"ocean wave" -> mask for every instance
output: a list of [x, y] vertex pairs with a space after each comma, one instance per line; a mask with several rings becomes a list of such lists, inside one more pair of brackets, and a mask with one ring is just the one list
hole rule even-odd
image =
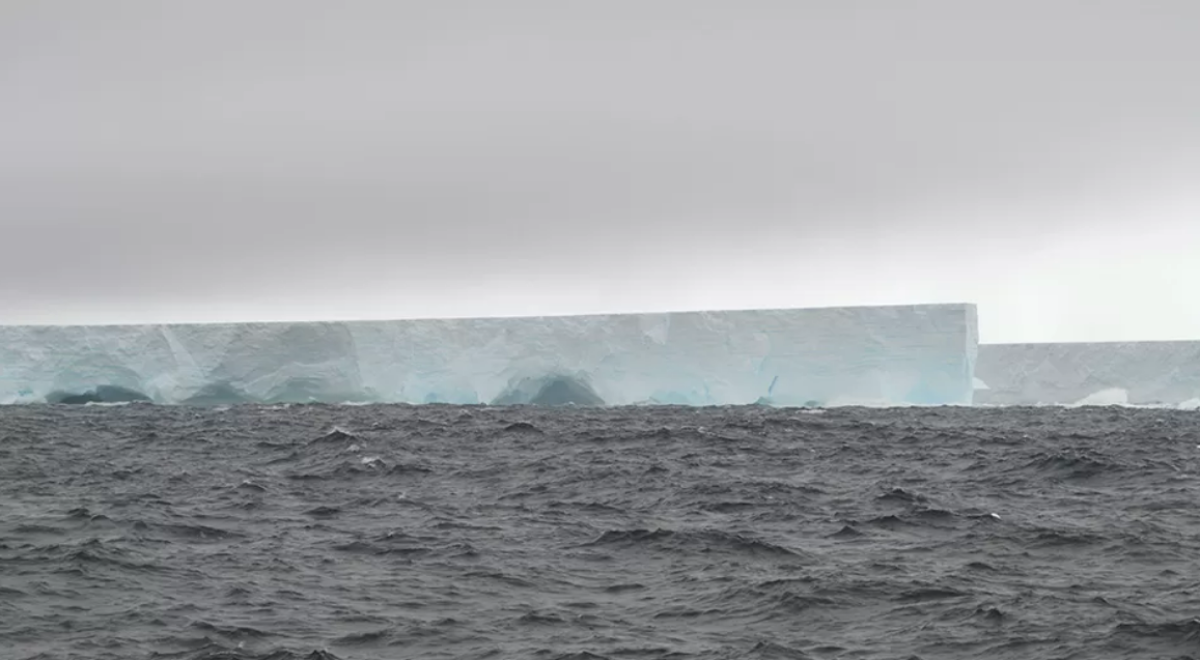
[[827, 408], [818, 413], [764, 407], [547, 409], [475, 406], [232, 406], [224, 409], [133, 405], [115, 407], [37, 406], [0, 409], [0, 655], [21, 660], [168, 658], [187, 660], [366, 660], [373, 658], [574, 658], [715, 660], [733, 658], [909, 658], [1190, 657], [1200, 641], [1195, 615], [1200, 567], [1200, 514], [1194, 505], [1200, 465], [1193, 412], [1122, 407], [1034, 408]]

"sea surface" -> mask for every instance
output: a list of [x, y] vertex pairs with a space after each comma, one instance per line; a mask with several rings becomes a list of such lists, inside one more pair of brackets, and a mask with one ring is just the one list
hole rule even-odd
[[187, 660], [464, 658], [597, 659], [1082, 659], [1200, 658], [1200, 412], [1116, 408], [969, 408], [788, 410], [759, 407], [610, 409], [455, 406], [260, 406], [198, 408], [127, 405], [0, 407], [0, 659], [9, 660], [178, 658]]

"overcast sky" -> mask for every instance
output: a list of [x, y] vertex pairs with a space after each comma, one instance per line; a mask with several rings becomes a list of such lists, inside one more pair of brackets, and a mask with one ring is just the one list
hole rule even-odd
[[978, 304], [984, 342], [1200, 338], [1200, 15], [1197, 0], [778, 0], [413, 1], [355, 2], [4, 0], [0, 10], [0, 324], [422, 317], [970, 301]]

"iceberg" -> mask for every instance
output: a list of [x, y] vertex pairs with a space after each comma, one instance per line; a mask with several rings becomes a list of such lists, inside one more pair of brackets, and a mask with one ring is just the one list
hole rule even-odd
[[1200, 395], [1200, 341], [1147, 341], [1143, 342], [1045, 343], [1035, 344], [986, 344], [979, 347], [975, 374], [978, 381], [974, 399], [977, 404], [1005, 405], [1127, 405], [1192, 406]]
[[975, 306], [968, 304], [525, 317], [325, 322], [63, 326], [0, 326], [0, 403], [153, 401], [162, 404], [305, 403], [404, 403], [590, 405], [665, 404], [696, 405], [764, 404], [786, 406], [857, 404], [912, 405], [971, 404], [978, 334]]

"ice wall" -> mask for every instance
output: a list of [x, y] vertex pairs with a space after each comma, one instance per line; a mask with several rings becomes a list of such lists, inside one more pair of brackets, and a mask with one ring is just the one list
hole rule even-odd
[[1014, 405], [1095, 403], [1165, 404], [1176, 405], [1194, 403], [1200, 395], [1200, 342], [1186, 341], [1151, 342], [1059, 343], [980, 345], [976, 367], [978, 384], [987, 388], [976, 390], [975, 403]]
[[970, 304], [875, 307], [400, 321], [107, 326], [0, 326], [0, 403], [106, 399], [122, 391], [163, 403], [301, 402], [526, 403], [632, 404], [636, 403], [826, 405], [842, 403], [970, 404], [977, 342], [976, 309]]

